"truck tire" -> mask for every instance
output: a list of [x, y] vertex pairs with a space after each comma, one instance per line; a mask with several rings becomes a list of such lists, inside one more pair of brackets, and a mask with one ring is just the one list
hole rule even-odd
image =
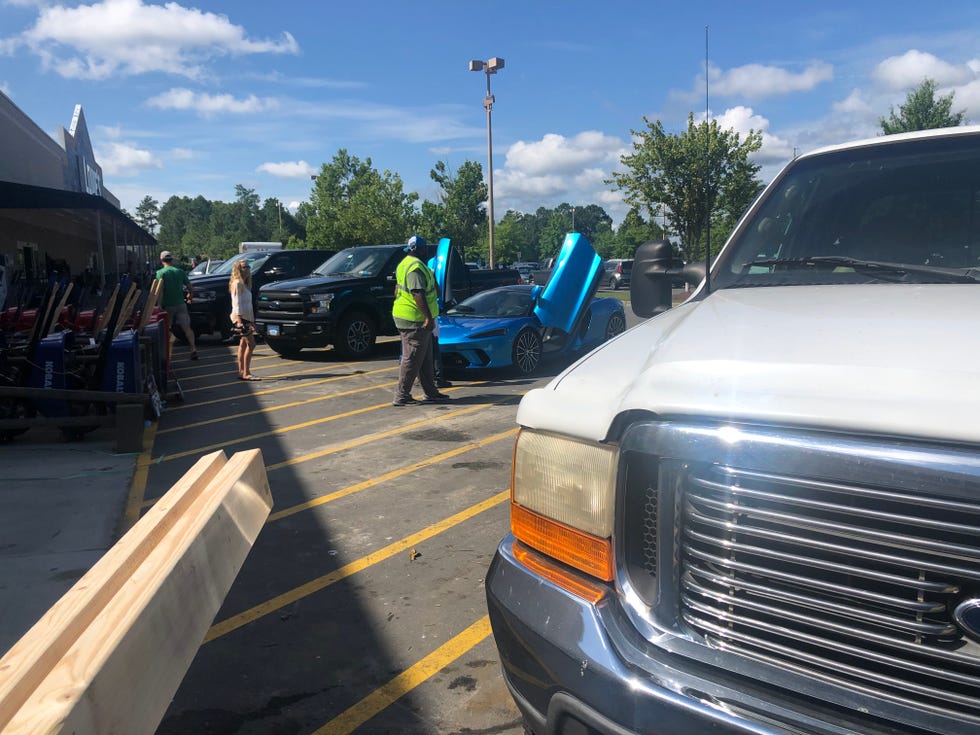
[[334, 348], [343, 359], [358, 359], [366, 357], [373, 351], [376, 340], [376, 329], [372, 320], [362, 312], [353, 311], [346, 314], [339, 320], [336, 330]]
[[289, 359], [297, 359], [300, 353], [301, 347], [298, 346], [291, 342], [277, 339], [270, 339], [267, 337], [265, 341], [272, 350], [284, 358]]
[[531, 328], [524, 328], [514, 340], [512, 348], [512, 363], [517, 371], [523, 375], [529, 375], [534, 373], [540, 364], [542, 355], [542, 340], [537, 331]]

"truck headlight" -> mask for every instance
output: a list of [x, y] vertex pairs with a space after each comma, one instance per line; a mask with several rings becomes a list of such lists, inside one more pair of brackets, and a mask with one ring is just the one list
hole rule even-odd
[[212, 290], [193, 290], [191, 296], [192, 303], [201, 303], [214, 301], [216, 298], [216, 291]]
[[515, 450], [513, 477], [512, 531], [517, 538], [540, 551], [601, 579], [611, 581], [613, 571], [611, 537], [612, 533], [618, 448], [525, 429], [519, 435]]
[[324, 311], [328, 309], [330, 304], [336, 295], [332, 293], [316, 293], [309, 295], [311, 302], [313, 314], [319, 311]]

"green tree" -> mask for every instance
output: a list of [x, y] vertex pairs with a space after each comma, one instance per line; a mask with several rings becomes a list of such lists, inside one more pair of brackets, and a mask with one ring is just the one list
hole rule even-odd
[[625, 192], [627, 203], [655, 212], [665, 205], [671, 229], [680, 234], [682, 251], [688, 260], [702, 256], [709, 222], [734, 223], [763, 187], [757, 176], [760, 167], [749, 160], [749, 155], [761, 148], [761, 134], [751, 130], [743, 141], [735, 130], [722, 130], [715, 120], [696, 124], [690, 114], [686, 131], [677, 135], [667, 134], [659, 120], [652, 122], [644, 117], [647, 129], [633, 132], [633, 152], [622, 156], [621, 162], [627, 170], [613, 173], [612, 183]]
[[633, 258], [637, 247], [643, 243], [652, 240], [663, 239], [663, 229], [653, 221], [648, 221], [644, 219], [638, 208], [632, 207], [627, 213], [617, 229], [613, 245], [608, 254], [600, 252], [604, 257], [615, 258]]
[[475, 252], [481, 233], [485, 226], [486, 216], [484, 205], [487, 200], [487, 187], [483, 179], [482, 164], [467, 159], [454, 173], [444, 161], [438, 161], [430, 172], [430, 177], [441, 187], [440, 202], [427, 207], [424, 201], [422, 205], [422, 223], [438, 224], [438, 228], [427, 230], [433, 238], [441, 236], [449, 237], [464, 257], [471, 251]]
[[418, 214], [414, 207], [418, 194], [405, 192], [401, 178], [389, 171], [379, 172], [373, 168], [370, 157], [363, 162], [341, 148], [330, 163], [324, 163], [312, 189], [310, 205], [304, 212], [307, 231], [307, 246], [334, 250], [359, 245], [400, 242], [406, 239], [418, 222]]
[[951, 112], [955, 93], [936, 98], [936, 82], [926, 77], [921, 84], [909, 93], [904, 104], [899, 107], [897, 114], [892, 106], [888, 118], [881, 117], [879, 121], [883, 134], [890, 134], [948, 127], [955, 127], [963, 124], [966, 111]]
[[159, 202], [147, 194], [138, 204], [135, 211], [135, 220], [143, 229], [152, 234], [157, 229], [159, 214]]

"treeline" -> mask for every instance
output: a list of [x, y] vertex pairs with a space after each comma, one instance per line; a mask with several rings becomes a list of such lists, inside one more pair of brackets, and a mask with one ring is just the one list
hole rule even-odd
[[[456, 171], [440, 160], [430, 172], [431, 179], [439, 185], [438, 201], [418, 201], [418, 194], [405, 191], [400, 175], [373, 167], [370, 157], [362, 161], [342, 148], [316, 176], [308, 202], [303, 202], [294, 214], [273, 197], [261, 202], [254, 190], [238, 185], [232, 202], [173, 196], [161, 205], [147, 195], [136, 209], [134, 220], [156, 235], [161, 248], [173, 251], [182, 261], [201, 254], [220, 259], [234, 254], [242, 241], [279, 241], [289, 248], [339, 249], [356, 245], [403, 242], [415, 231], [434, 241], [449, 236], [469, 261], [488, 260], [487, 190], [480, 162], [465, 161]], [[533, 214], [510, 210], [494, 226], [495, 260], [500, 263], [541, 259], [557, 254], [566, 233], [574, 230], [585, 234], [603, 257], [631, 257], [639, 243], [663, 236], [658, 224], [646, 221], [635, 207], [615, 230], [611, 218], [600, 205], [574, 206], [565, 202], [555, 208], [539, 207]]]

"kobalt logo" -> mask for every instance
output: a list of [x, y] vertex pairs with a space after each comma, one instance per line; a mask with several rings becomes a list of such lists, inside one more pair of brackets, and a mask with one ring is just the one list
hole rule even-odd
[[126, 375], [126, 367], [124, 362], [117, 362], [116, 367], [116, 383], [115, 392], [124, 392]]
[[54, 365], [53, 361], [45, 361], [44, 368], [44, 378], [43, 382], [44, 388], [53, 388], [53, 383]]

